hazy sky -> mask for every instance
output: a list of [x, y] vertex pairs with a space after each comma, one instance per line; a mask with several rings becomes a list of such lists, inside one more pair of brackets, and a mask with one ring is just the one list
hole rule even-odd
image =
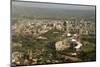
[[12, 11], [14, 15], [18, 14], [17, 15], [19, 14], [20, 16], [20, 14], [28, 16], [31, 15], [41, 15], [39, 16], [45, 15], [50, 16], [48, 15], [53, 16], [53, 15], [60, 16], [95, 16], [95, 6], [89, 6], [75, 5], [71, 5], [67, 4], [69, 5], [65, 4], [67, 5], [63, 4], [50, 4], [42, 3], [28, 2], [12, 2]]
[[88, 10], [94, 10], [96, 8], [92, 6], [81, 6], [73, 5], [69, 5], [57, 4], [50, 4], [42, 3], [38, 3], [26, 2], [13, 2], [13, 5], [19, 6], [18, 5], [22, 6], [33, 7], [39, 7], [50, 8], [54, 8], [67, 9], [74, 9], [85, 10], [83, 9]]

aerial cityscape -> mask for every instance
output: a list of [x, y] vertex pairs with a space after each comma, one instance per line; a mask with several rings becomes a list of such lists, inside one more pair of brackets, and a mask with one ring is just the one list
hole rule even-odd
[[12, 46], [11, 60], [12, 66], [29, 65], [51, 64], [65, 63], [84, 62], [92, 61], [96, 61], [96, 25], [95, 10], [95, 6], [78, 5], [64, 4], [43, 3], [31, 2], [30, 2], [12, 1], [12, 18], [11, 29], [12, 41], [11, 48]]

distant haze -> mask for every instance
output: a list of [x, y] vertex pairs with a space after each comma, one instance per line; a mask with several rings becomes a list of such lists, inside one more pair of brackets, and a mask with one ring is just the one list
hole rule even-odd
[[75, 5], [71, 5], [67, 4], [69, 5], [65, 4], [67, 5], [63, 4], [50, 4], [42, 3], [28, 2], [21, 2], [13, 1], [12, 4], [12, 16], [18, 17], [19, 15], [19, 17], [22, 16], [29, 16], [27, 17], [35, 16], [39, 16], [54, 17], [70, 17], [68, 16], [72, 17], [70, 16], [83, 17], [95, 17], [95, 6], [89, 6]]

